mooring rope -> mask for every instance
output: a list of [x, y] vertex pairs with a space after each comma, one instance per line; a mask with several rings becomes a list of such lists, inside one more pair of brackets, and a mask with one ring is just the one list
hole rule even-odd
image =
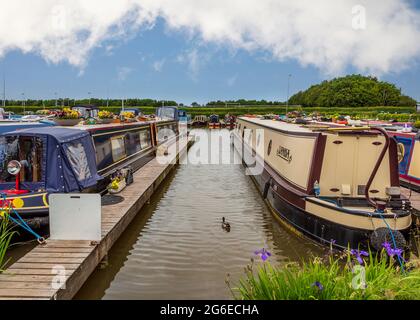
[[[36, 240], [41, 244], [45, 243], [45, 238], [44, 238], [34, 231], [24, 220], [15, 209], [12, 205], [11, 201], [7, 200], [5, 194], [1, 192], [2, 199], [3, 199], [1, 211], [3, 212], [7, 212], [8, 214], [8, 218], [17, 225], [19, 226], [36, 237]], [[17, 217], [17, 219], [13, 217], [11, 213], [14, 213]], [[6, 203], [6, 207], [4, 206]]]

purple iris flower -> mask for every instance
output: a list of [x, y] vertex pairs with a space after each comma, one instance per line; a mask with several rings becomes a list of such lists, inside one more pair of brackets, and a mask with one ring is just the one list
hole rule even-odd
[[350, 251], [351, 255], [355, 256], [360, 265], [363, 265], [364, 263], [364, 259], [363, 261], [362, 256], [367, 256], [369, 255], [368, 252], [361, 250], [357, 250], [353, 249]]
[[311, 287], [315, 286], [321, 291], [322, 291], [324, 287], [323, 286], [319, 281], [314, 282], [311, 286]]
[[392, 248], [390, 243], [386, 242], [382, 244], [385, 249], [386, 249], [388, 256], [393, 257], [394, 255], [398, 257], [402, 258], [402, 256], [403, 250], [398, 248]]
[[271, 253], [267, 250], [264, 248], [261, 249], [256, 251], [255, 250], [255, 255], [259, 255], [263, 261], [266, 261], [271, 255]]

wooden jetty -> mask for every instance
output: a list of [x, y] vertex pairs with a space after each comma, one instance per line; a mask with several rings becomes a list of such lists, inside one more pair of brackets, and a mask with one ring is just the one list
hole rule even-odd
[[119, 195], [124, 196], [124, 201], [114, 205], [102, 206], [102, 238], [100, 242], [82, 241], [47, 240], [46, 244], [37, 246], [3, 272], [0, 276], [0, 300], [16, 299], [20, 300], [33, 299], [72, 299], [77, 292], [102, 260], [139, 211], [152, 195], [174, 166], [180, 155], [186, 151], [189, 145], [193, 142], [193, 138], [189, 137], [179, 144], [178, 150], [170, 151], [166, 157], [168, 161], [164, 165], [156, 158], [152, 160], [134, 174], [134, 183], [126, 187]]

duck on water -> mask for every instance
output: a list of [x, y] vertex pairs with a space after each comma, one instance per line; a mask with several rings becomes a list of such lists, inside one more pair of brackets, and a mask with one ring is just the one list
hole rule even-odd
[[342, 249], [364, 247], [370, 246], [379, 251], [383, 243], [395, 240], [398, 248], [407, 247], [412, 223], [410, 203], [400, 193], [397, 147], [396, 143], [382, 128], [355, 128], [351, 127], [337, 128], [315, 125], [301, 125], [249, 116], [238, 118], [236, 128], [232, 135], [234, 145], [244, 159], [253, 159], [244, 164], [251, 167], [258, 163], [262, 169], [252, 177], [273, 213], [279, 220], [297, 233], [302, 234], [322, 244], [330, 244]]

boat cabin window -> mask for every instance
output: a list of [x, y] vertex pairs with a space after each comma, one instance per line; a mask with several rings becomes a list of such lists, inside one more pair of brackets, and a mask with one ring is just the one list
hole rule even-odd
[[145, 149], [151, 146], [151, 143], [150, 132], [147, 128], [147, 130], [144, 130], [140, 131], [140, 144], [142, 149]]
[[258, 134], [257, 139], [256, 146], [258, 147], [260, 145], [261, 135], [262, 134]]
[[269, 143], [267, 153], [267, 155], [270, 155], [272, 147], [272, 140], [270, 140]]
[[246, 127], [245, 125], [243, 128], [242, 134], [242, 138], [244, 138]]
[[78, 142], [71, 142], [65, 144], [65, 149], [67, 158], [71, 166], [79, 181], [83, 181], [91, 177], [91, 172], [89, 167], [86, 153], [82, 143]]
[[125, 143], [126, 147], [127, 155], [132, 155], [140, 151], [141, 151], [140, 138], [139, 132], [137, 131], [133, 132], [127, 132], [127, 134], [125, 136]]
[[0, 137], [0, 183], [7, 182], [11, 182], [15, 181], [15, 176], [10, 175], [7, 170], [7, 164], [12, 160], [17, 160], [21, 162], [22, 166], [21, 170], [19, 174], [20, 181], [25, 182], [38, 182], [42, 181], [42, 169], [43, 147], [43, 140], [37, 137], [24, 137]]
[[126, 154], [124, 140], [124, 135], [120, 135], [122, 136], [112, 137], [111, 140], [112, 157], [114, 162], [118, 161], [126, 157]]

